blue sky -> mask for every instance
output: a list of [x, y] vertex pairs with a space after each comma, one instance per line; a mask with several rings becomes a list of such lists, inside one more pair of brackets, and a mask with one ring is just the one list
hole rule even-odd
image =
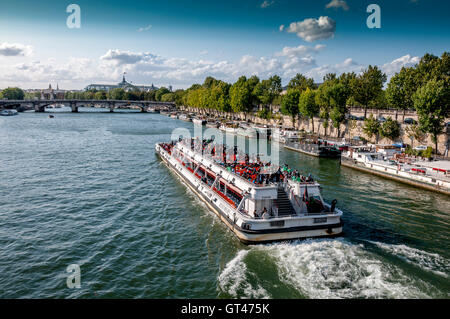
[[[427, 52], [439, 55], [450, 49], [450, 24], [446, 15], [450, 10], [450, 2], [433, 0], [369, 0], [325, 0], [305, 1], [273, 0], [183, 1], [179, 0], [123, 1], [48, 0], [26, 1], [20, 0], [10, 1], [0, 0], [0, 87], [19, 86], [26, 88], [40, 88], [51, 83], [67, 89], [80, 89], [91, 83], [116, 83], [126, 71], [128, 80], [141, 84], [170, 85], [183, 88], [202, 81], [208, 74], [232, 82], [241, 74], [249, 76], [255, 74], [263, 78], [275, 74], [282, 76], [284, 85], [298, 71], [319, 81], [326, 72], [358, 71], [370, 64], [379, 65], [390, 76], [402, 67], [412, 65]], [[377, 3], [381, 9], [381, 29], [369, 29], [366, 24], [367, 5]], [[81, 7], [81, 29], [68, 29], [66, 7], [73, 2]]]

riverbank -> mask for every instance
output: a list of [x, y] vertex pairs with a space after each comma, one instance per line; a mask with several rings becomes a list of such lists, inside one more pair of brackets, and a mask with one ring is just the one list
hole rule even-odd
[[[332, 126], [330, 121], [328, 128], [323, 128], [324, 120], [320, 118], [314, 118], [313, 122], [309, 119], [297, 117], [294, 123], [291, 117], [278, 113], [271, 118], [267, 119], [260, 118], [254, 113], [239, 113], [223, 112], [216, 110], [209, 110], [183, 106], [179, 106], [178, 110], [182, 112], [193, 113], [207, 117], [221, 118], [231, 120], [246, 121], [258, 125], [266, 125], [272, 127], [282, 126], [285, 127], [292, 127], [300, 131], [313, 132], [321, 137], [339, 139], [345, 138], [349, 140], [355, 137], [363, 138], [369, 141], [373, 139], [365, 134], [363, 130], [364, 121], [356, 121], [356, 126], [346, 123], [341, 125], [339, 129]], [[402, 122], [405, 117], [417, 118], [417, 115], [411, 111], [407, 111], [404, 116], [403, 111], [386, 110], [380, 109], [368, 109], [367, 115], [374, 114], [377, 118], [380, 116], [396, 118], [399, 120], [400, 130], [400, 135], [396, 142], [401, 142], [405, 144], [412, 144], [407, 130], [411, 126]], [[438, 149], [440, 154], [446, 154], [450, 145], [450, 127], [447, 127], [446, 131], [442, 134], [438, 136]], [[422, 142], [414, 141], [415, 145], [427, 145], [436, 148], [431, 136], [427, 136]], [[351, 115], [362, 115], [364, 111], [359, 108], [351, 108]], [[380, 138], [377, 143], [382, 144], [390, 144], [392, 141]]]

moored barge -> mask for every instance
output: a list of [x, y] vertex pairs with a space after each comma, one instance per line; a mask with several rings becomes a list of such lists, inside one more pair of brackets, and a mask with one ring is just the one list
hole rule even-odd
[[224, 223], [243, 243], [249, 244], [317, 237], [331, 237], [341, 235], [343, 228], [341, 218], [343, 212], [336, 208], [336, 199], [330, 204], [324, 202], [320, 190], [319, 184], [310, 177], [305, 177], [287, 167], [275, 167], [268, 163], [262, 163], [259, 159], [250, 163], [250, 156], [236, 152], [236, 148], [231, 152], [221, 145], [217, 145], [210, 141], [197, 143], [192, 140], [181, 140], [177, 142], [155, 144], [155, 148], [157, 153], [166, 165], [178, 175], [181, 179]]

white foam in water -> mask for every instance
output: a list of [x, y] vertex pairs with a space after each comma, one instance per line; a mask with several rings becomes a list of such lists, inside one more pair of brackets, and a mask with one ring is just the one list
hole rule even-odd
[[431, 271], [436, 274], [447, 278], [449, 277], [450, 269], [450, 261], [446, 259], [438, 254], [429, 253], [415, 248], [409, 247], [405, 245], [397, 245], [387, 244], [376, 242], [371, 242], [380, 248], [396, 256], [401, 258], [407, 262], [414, 265], [426, 270]]
[[[392, 264], [383, 263], [376, 255], [365, 250], [363, 244], [357, 245], [343, 239], [335, 240], [312, 240], [289, 243], [283, 243], [261, 246], [253, 246], [248, 250], [240, 251], [234, 259], [229, 262], [219, 277], [220, 287], [234, 297], [242, 297], [242, 293], [249, 298], [258, 297], [258, 293], [269, 297], [269, 293], [260, 285], [255, 290], [247, 281], [248, 276], [245, 258], [248, 253], [254, 250], [264, 251], [274, 259], [277, 266], [280, 280], [286, 284], [296, 289], [304, 296], [317, 299], [364, 298], [428, 298], [432, 297], [422, 290], [424, 286], [428, 292], [429, 285], [419, 279], [413, 278], [405, 274], [403, 270]], [[422, 287], [421, 291], [418, 286]]]
[[220, 288], [233, 297], [261, 299], [268, 299], [270, 297], [267, 291], [259, 285], [253, 287], [248, 281], [248, 270], [244, 260], [250, 250], [242, 250], [238, 252], [237, 256], [228, 263], [218, 278]]
[[313, 240], [288, 244], [278, 244], [269, 246], [265, 248], [277, 261], [280, 273], [280, 279], [293, 286], [305, 295], [311, 298], [429, 298], [415, 286], [411, 279], [398, 268], [388, 264], [384, 264], [374, 255], [364, 250], [363, 245], [357, 245], [350, 243], [343, 239], [337, 240]]

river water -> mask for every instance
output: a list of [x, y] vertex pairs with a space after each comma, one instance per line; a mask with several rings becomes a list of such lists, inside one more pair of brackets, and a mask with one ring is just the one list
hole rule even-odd
[[[312, 173], [322, 185], [324, 198], [329, 202], [337, 197], [339, 206], [344, 212], [344, 236], [334, 239], [300, 241], [254, 246], [243, 246], [221, 221], [180, 182], [155, 155], [154, 143], [169, 140], [172, 130], [179, 127], [192, 129], [192, 124], [155, 114], [118, 113], [58, 113], [53, 120], [43, 113], [24, 113], [14, 117], [0, 117], [0, 298], [313, 298], [450, 298], [450, 292], [450, 197], [415, 188], [339, 166], [337, 161], [315, 158], [282, 149], [280, 156], [282, 162]], [[68, 289], [66, 266], [78, 264], [81, 270], [81, 289]]]

